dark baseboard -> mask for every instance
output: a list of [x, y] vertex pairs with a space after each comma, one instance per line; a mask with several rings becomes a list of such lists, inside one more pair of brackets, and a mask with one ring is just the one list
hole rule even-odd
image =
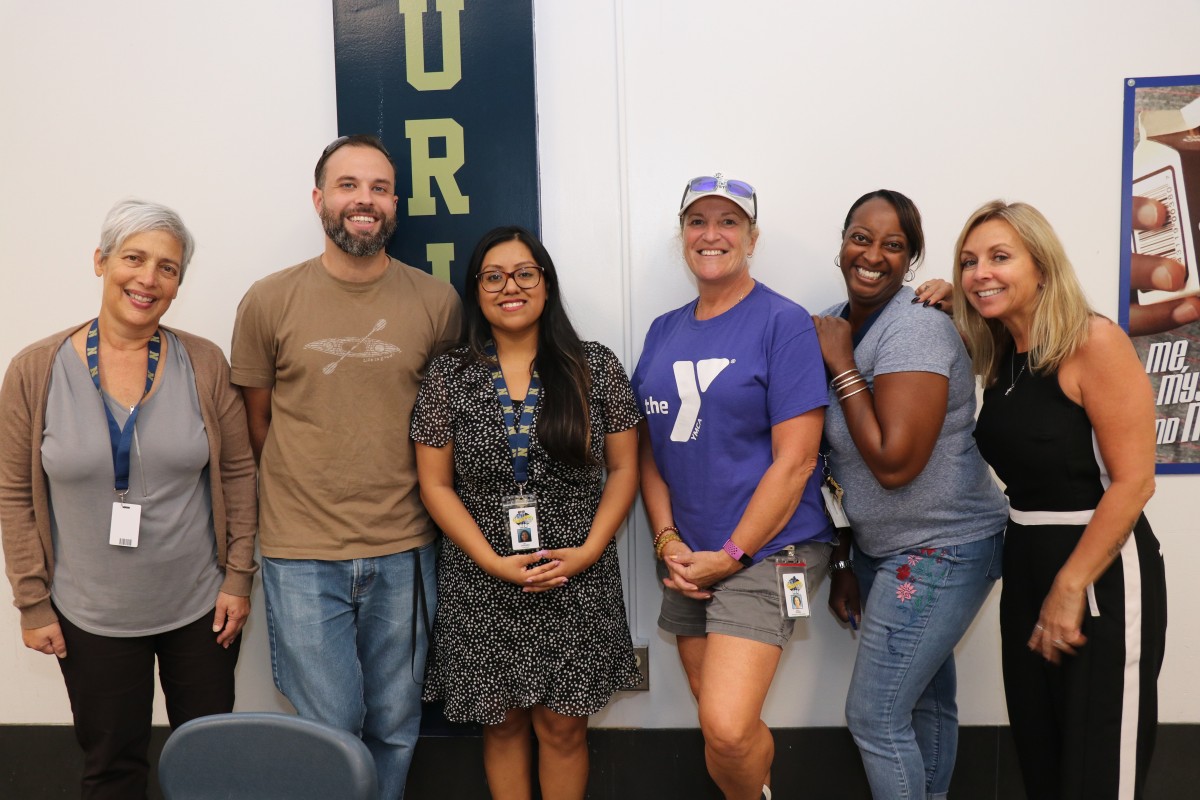
[[[594, 729], [589, 732], [591, 767], [588, 796], [594, 800], [720, 800], [720, 794], [705, 773], [700, 732], [694, 729]], [[857, 750], [845, 728], [775, 729], [776, 750], [773, 773], [776, 798], [819, 798], [823, 800], [871, 800]], [[77, 797], [81, 759], [70, 726], [9, 725], [0, 727], [0, 798], [15, 800]], [[488, 796], [482, 772], [482, 748], [479, 734], [464, 729], [421, 737], [409, 782], [408, 800], [486, 800]], [[1021, 800], [1023, 795], [1011, 740], [1007, 727], [973, 726], [961, 730], [957, 767], [949, 796], [958, 800]], [[1200, 780], [1200, 724], [1160, 725], [1155, 758], [1146, 794], [1148, 800], [1176, 800], [1194, 796]], [[156, 763], [168, 730], [156, 727], [152, 738], [151, 763]], [[157, 782], [152, 779], [150, 799], [161, 800]]]

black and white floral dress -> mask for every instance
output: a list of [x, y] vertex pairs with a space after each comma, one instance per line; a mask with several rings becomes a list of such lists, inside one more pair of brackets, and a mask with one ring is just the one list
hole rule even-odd
[[[492, 578], [450, 540], [444, 537], [438, 568], [438, 601], [432, 647], [426, 672], [425, 700], [444, 700], [447, 719], [493, 724], [502, 722], [508, 709], [543, 705], [562, 715], [585, 716], [601, 710], [616, 691], [633, 687], [639, 680], [627, 622], [615, 542], [610, 542], [596, 563], [558, 588], [542, 593], [523, 593], [519, 586]], [[462, 347], [431, 362], [412, 413], [412, 440], [437, 448], [453, 442], [456, 492], [498, 554], [511, 555], [511, 541], [501, 498], [516, 493], [512, 463], [502, 415], [488, 367], [465, 361]], [[552, 461], [537, 440], [538, 405], [534, 412], [527, 489], [537, 493], [540, 545], [549, 550], [583, 545], [600, 500], [604, 479], [603, 466], [574, 467]], [[591, 375], [589, 402], [592, 452], [598, 464], [604, 464], [604, 434], [628, 430], [641, 419], [626, 373], [612, 351], [599, 343], [583, 343]]]

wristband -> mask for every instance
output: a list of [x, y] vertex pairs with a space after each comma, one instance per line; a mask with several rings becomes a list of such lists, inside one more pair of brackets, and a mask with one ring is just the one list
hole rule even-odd
[[853, 561], [848, 559], [844, 560], [838, 560], [829, 562], [828, 571], [831, 575], [836, 572], [848, 570], [852, 570], [853, 566]]
[[750, 567], [754, 565], [753, 558], [747, 554], [730, 538], [723, 544], [722, 549], [725, 553], [745, 567]]

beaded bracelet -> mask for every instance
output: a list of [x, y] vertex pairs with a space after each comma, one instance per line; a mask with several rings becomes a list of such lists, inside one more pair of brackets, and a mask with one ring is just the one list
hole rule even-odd
[[672, 532], [668, 532], [655, 543], [655, 556], [657, 560], [662, 560], [664, 550], [666, 545], [673, 541], [682, 541], [682, 537], [678, 533]]
[[670, 532], [673, 532], [677, 535], [681, 534], [679, 530], [675, 525], [671, 524], [663, 527], [658, 531], [655, 534], [652, 539], [653, 546], [657, 549], [661, 537]]

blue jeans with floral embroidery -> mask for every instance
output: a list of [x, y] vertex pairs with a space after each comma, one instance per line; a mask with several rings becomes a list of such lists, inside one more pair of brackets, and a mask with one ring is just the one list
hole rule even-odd
[[957, 750], [958, 726], [954, 648], [971, 623], [1001, 572], [1003, 533], [979, 541], [940, 548], [914, 550], [878, 559], [856, 550], [853, 562], [864, 604], [859, 647], [846, 705], [847, 724], [858, 746], [875, 800], [922, 800], [947, 796]]

